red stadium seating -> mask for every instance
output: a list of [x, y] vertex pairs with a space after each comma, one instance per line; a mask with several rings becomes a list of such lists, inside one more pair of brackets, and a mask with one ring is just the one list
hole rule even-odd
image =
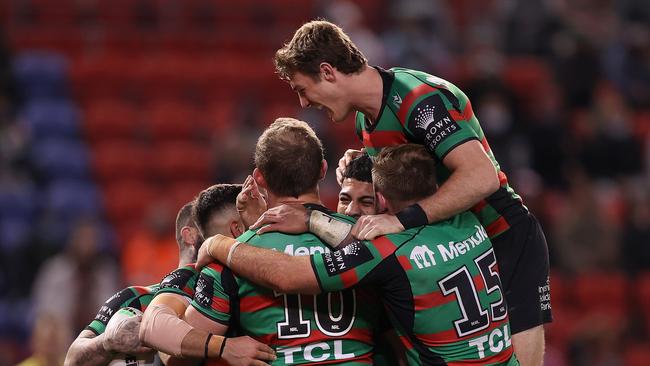
[[624, 366], [647, 366], [650, 361], [650, 343], [642, 343], [640, 344], [635, 344], [627, 347], [624, 354]]
[[93, 152], [92, 163], [93, 172], [100, 181], [107, 182], [125, 179], [146, 179], [150, 177], [153, 171], [152, 162], [152, 152], [140, 144], [129, 141], [113, 141], [96, 145]]
[[155, 201], [160, 199], [161, 193], [156, 186], [139, 181], [127, 180], [121, 180], [109, 184], [104, 190], [104, 204], [108, 217], [117, 226], [139, 224], [147, 208]]
[[209, 181], [212, 175], [212, 153], [209, 147], [190, 142], [177, 142], [157, 145], [154, 149], [152, 160], [156, 175], [160, 179], [170, 182], [177, 180], [194, 180]]
[[101, 99], [91, 101], [85, 111], [85, 115], [83, 119], [83, 127], [85, 135], [89, 142], [94, 143], [98, 143], [109, 140], [125, 139], [134, 138], [137, 128], [138, 114], [133, 106], [118, 99]]
[[143, 114], [142, 120], [149, 135], [154, 141], [177, 140], [190, 140], [197, 136], [200, 119], [200, 111], [194, 106], [174, 100], [159, 100], [150, 104]]
[[627, 293], [628, 283], [625, 274], [619, 272], [603, 273], [591, 273], [578, 275], [575, 280], [574, 293], [576, 304], [579, 308], [594, 310], [602, 310], [621, 311], [627, 308], [628, 303], [627, 298]]

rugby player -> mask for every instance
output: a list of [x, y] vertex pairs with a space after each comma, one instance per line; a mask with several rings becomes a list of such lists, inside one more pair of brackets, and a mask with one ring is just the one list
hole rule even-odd
[[[290, 41], [277, 51], [274, 60], [277, 72], [297, 92], [301, 106], [325, 109], [333, 121], [343, 121], [352, 111], [356, 112], [356, 131], [368, 153], [374, 157], [384, 147], [410, 142], [423, 145], [438, 161], [438, 174], [441, 185], [436, 193], [392, 214], [362, 217], [352, 232], [358, 239], [371, 239], [382, 234], [393, 233], [446, 219], [469, 209], [477, 216], [493, 242], [501, 273], [510, 311], [515, 348], [523, 365], [542, 365], [544, 342], [543, 324], [552, 321], [549, 288], [548, 248], [541, 226], [509, 184], [506, 176], [497, 163], [466, 95], [450, 82], [424, 72], [396, 67], [388, 70], [368, 65], [367, 60], [341, 28], [327, 21], [312, 21], [301, 26]], [[350, 151], [340, 161], [337, 177], [339, 181], [342, 168], [357, 151]]]
[[[352, 288], [359, 284], [378, 286], [392, 323], [399, 333], [406, 348], [409, 364], [414, 365], [482, 364], [499, 365], [519, 365], [512, 347], [507, 308], [498, 272], [493, 248], [486, 232], [472, 212], [464, 212], [449, 219], [384, 236], [365, 242], [355, 241], [332, 252], [313, 254], [309, 257], [293, 257], [280, 252], [253, 246], [219, 235], [206, 240], [199, 251], [197, 266], [202, 266], [213, 258], [228, 265], [233, 271], [255, 282], [284, 293], [317, 293]], [[373, 180], [378, 198], [388, 209], [393, 214], [436, 191], [436, 164], [424, 147], [412, 143], [384, 149], [373, 164]]]
[[[288, 295], [255, 285], [241, 278], [220, 264], [213, 263], [202, 270], [194, 299], [185, 314], [186, 321], [196, 327], [217, 334], [225, 334], [228, 330], [237, 329], [248, 335], [273, 347], [278, 358], [276, 364], [335, 364], [358, 365], [372, 363], [374, 330], [380, 311], [366, 291], [349, 290], [316, 296]], [[304, 122], [288, 118], [280, 118], [270, 125], [259, 138], [255, 151], [255, 169], [252, 176], [258, 186], [266, 192], [266, 199], [270, 208], [285, 203], [304, 204], [324, 216], [327, 212], [337, 220], [350, 220], [345, 217], [329, 211], [321, 205], [318, 190], [318, 183], [324, 176], [327, 168], [321, 143], [311, 128]], [[241, 241], [297, 256], [305, 256], [311, 253], [331, 251], [326, 244], [313, 234], [289, 235], [275, 232], [258, 236], [251, 230], [238, 237]], [[279, 272], [284, 272], [283, 268], [274, 268]]]

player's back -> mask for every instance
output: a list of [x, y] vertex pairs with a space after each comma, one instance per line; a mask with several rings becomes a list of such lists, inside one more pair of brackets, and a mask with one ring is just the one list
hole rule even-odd
[[[370, 292], [358, 289], [315, 295], [280, 294], [237, 277], [239, 300], [239, 326], [243, 332], [276, 349], [278, 359], [274, 364], [334, 364], [359, 365], [372, 363], [373, 331], [377, 323], [379, 312], [375, 299], [370, 297]], [[257, 235], [253, 232], [247, 232], [237, 240], [256, 246], [273, 249], [292, 255], [307, 255], [325, 252], [331, 250], [319, 238], [312, 234], [289, 235], [275, 232]], [[291, 271], [291, 268], [278, 268], [277, 271]]]
[[[420, 364], [427, 354], [441, 358], [448, 362], [460, 360], [471, 360], [489, 364], [518, 365], [513, 355], [506, 303], [503, 294], [494, 252], [486, 231], [471, 213], [465, 212], [450, 220], [388, 236], [394, 242], [402, 242], [395, 254], [402, 269], [408, 280], [413, 299], [412, 331], [405, 331], [404, 323], [400, 324], [399, 332], [410, 334], [414, 347], [420, 350], [420, 357], [414, 351], [408, 356], [419, 360], [411, 360], [412, 364]], [[402, 240], [407, 236], [411, 237], [406, 241]]]

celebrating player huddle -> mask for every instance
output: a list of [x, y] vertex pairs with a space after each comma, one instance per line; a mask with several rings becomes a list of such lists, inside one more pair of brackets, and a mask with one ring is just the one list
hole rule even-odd
[[[340, 28], [323, 20], [304, 24], [287, 44], [277, 52], [275, 62], [278, 73], [297, 92], [302, 106], [323, 107], [336, 122], [356, 111], [356, 128], [366, 151], [348, 150], [335, 172], [342, 187], [336, 212], [329, 211], [320, 201], [318, 185], [328, 171], [321, 142], [308, 123], [290, 118], [277, 118], [259, 138], [255, 150], [255, 169], [242, 185], [216, 185], [205, 190], [179, 212], [175, 233], [180, 247], [180, 265], [156, 286], [130, 287], [112, 297], [70, 348], [65, 365], [107, 364], [119, 352], [121, 359], [157, 352], [157, 361], [167, 364], [296, 365], [304, 364], [385, 365], [541, 365], [544, 345], [543, 324], [551, 320], [549, 303], [540, 303], [537, 290], [548, 282], [548, 254], [542, 230], [509, 184], [491, 152], [467, 96], [449, 82], [419, 71], [397, 68], [387, 70], [369, 66], [366, 59]], [[110, 317], [124, 307], [139, 309], [119, 322], [109, 323]]]

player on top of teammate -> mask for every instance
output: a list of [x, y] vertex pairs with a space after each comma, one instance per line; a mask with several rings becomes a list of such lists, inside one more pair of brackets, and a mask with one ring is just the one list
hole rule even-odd
[[[481, 364], [500, 365], [519, 365], [512, 349], [507, 310], [492, 246], [485, 230], [473, 214], [464, 212], [449, 219], [381, 237], [371, 241], [344, 244], [334, 252], [312, 254], [309, 258], [290, 256], [280, 252], [252, 246], [218, 235], [205, 241], [199, 252], [197, 267], [214, 258], [223, 263], [228, 263], [233, 271], [253, 281], [286, 293], [316, 293], [369, 285], [377, 286], [392, 323], [397, 330], [407, 350], [409, 365]], [[407, 144], [385, 149], [374, 163], [373, 178], [378, 198], [392, 214], [436, 191], [435, 162], [421, 145]], [[259, 238], [264, 243], [266, 233]]]
[[[476, 215], [493, 241], [510, 309], [515, 348], [523, 365], [540, 365], [543, 357], [543, 323], [551, 321], [550, 301], [546, 300], [549, 270], [547, 245], [539, 223], [523, 204], [519, 196], [512, 189], [494, 157], [466, 95], [450, 82], [423, 72], [398, 67], [387, 70], [371, 65], [342, 29], [327, 21], [312, 21], [301, 26], [290, 41], [277, 51], [274, 60], [277, 72], [298, 94], [301, 106], [325, 109], [333, 121], [343, 121], [352, 111], [356, 112], [356, 132], [372, 157], [385, 147], [409, 142], [423, 145], [438, 161], [438, 175], [441, 186], [435, 193], [395, 213], [362, 217], [353, 232], [357, 238], [366, 239], [442, 220], [469, 209]], [[353, 154], [347, 154], [341, 160], [337, 175], [340, 181], [341, 169]]]

